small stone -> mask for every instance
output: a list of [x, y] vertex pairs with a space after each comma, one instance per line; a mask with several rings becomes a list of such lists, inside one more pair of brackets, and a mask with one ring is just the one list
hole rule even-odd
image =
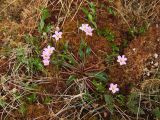
[[158, 58], [158, 54], [156, 52], [154, 55], [154, 58], [158, 59], [156, 58]]
[[144, 68], [143, 71], [147, 72], [148, 70], [149, 72], [148, 68]]
[[150, 72], [147, 72], [147, 76], [150, 76]]
[[13, 93], [16, 93], [17, 91], [16, 87], [15, 89], [14, 87], [12, 90]]
[[46, 36], [48, 34], [45, 32], [43, 32], [43, 36]]
[[135, 52], [136, 50], [136, 48], [131, 49]]
[[157, 61], [154, 65], [154, 66], [158, 67], [158, 63], [159, 64]]
[[152, 64], [155, 62], [151, 61], [151, 65]]
[[156, 24], [156, 28], [160, 27], [158, 26], [160, 25]]

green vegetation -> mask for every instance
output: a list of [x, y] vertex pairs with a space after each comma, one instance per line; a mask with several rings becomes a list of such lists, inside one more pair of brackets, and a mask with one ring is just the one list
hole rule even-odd
[[94, 27], [95, 28], [97, 29], [96, 18], [96, 13], [97, 15], [96, 11], [96, 7], [94, 3], [93, 2], [89, 2], [88, 0], [87, 4], [88, 2], [88, 8], [84, 7], [83, 6], [82, 10], [86, 16], [90, 24], [91, 23]]
[[[152, 25], [154, 18], [156, 23], [157, 14], [152, 7], [149, 10], [148, 1], [143, 1], [137, 3], [125, 2], [118, 2], [114, 0], [103, 1], [71, 1], [59, 0], [54, 2], [50, 0], [40, 1], [32, 1], [28, 2], [20, 0], [11, 2], [4, 0], [4, 2], [0, 2], [0, 7], [2, 15], [0, 15], [0, 58], [0, 116], [2, 120], [19, 119], [46, 119], [87, 120], [156, 120], [160, 119], [160, 79], [159, 50], [157, 26]], [[131, 13], [127, 8], [128, 6], [131, 11], [136, 8], [138, 11]], [[141, 12], [145, 14], [150, 13], [149, 16], [135, 16], [143, 14]], [[159, 8], [153, 1], [154, 8]], [[148, 30], [151, 25], [151, 31]], [[147, 6], [146, 9], [142, 7]], [[81, 32], [85, 34], [78, 34]], [[119, 22], [117, 26], [117, 21]]]

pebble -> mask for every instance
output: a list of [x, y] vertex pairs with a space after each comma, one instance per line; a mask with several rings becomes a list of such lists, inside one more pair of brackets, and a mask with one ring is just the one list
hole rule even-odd
[[136, 50], [136, 48], [131, 49], [135, 52]]
[[160, 25], [156, 24], [156, 28], [160, 27], [158, 26]]
[[147, 76], [150, 76], [150, 72], [147, 72]]
[[146, 68], [142, 69], [146, 72], [149, 71], [148, 68]]
[[159, 64], [157, 61], [154, 65], [156, 67], [158, 67], [158, 63]]
[[158, 59], [156, 58], [158, 58], [158, 54], [156, 52], [154, 55], [154, 58]]

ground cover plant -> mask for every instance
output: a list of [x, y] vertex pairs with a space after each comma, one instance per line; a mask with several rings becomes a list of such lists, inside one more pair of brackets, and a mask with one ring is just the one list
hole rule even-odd
[[160, 118], [160, 29], [159, 25], [160, 13], [160, 0], [67, 0], [0, 0], [0, 119], [3, 120], [159, 120]]

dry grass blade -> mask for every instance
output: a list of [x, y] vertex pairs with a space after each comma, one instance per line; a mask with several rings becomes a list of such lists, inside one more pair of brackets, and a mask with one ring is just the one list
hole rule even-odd
[[134, 20], [138, 23], [137, 24], [142, 22], [146, 22], [150, 23], [154, 22], [158, 22], [160, 16], [159, 15], [160, 4], [159, 5], [160, 1], [158, 0], [140, 0], [142, 1], [136, 0], [123, 0], [122, 3], [124, 6], [122, 7], [121, 5], [121, 12], [125, 14], [126, 19], [130, 20], [130, 21]]
[[160, 79], [150, 79], [148, 80], [144, 80], [144, 81], [141, 85], [141, 89], [145, 91], [150, 90], [154, 90], [159, 88], [160, 86]]

